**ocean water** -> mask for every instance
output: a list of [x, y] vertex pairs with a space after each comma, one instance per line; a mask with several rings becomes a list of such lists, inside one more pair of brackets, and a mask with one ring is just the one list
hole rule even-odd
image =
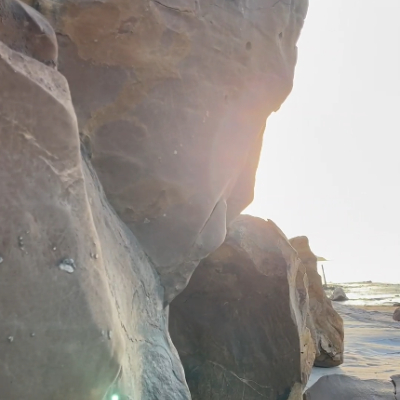
[[[354, 305], [390, 305], [392, 306], [396, 303], [400, 303], [400, 284], [396, 284], [378, 283], [369, 281], [367, 282], [351, 282], [334, 284], [336, 283], [328, 283], [328, 288], [339, 286], [343, 288], [349, 300], [343, 302], [343, 304]], [[328, 297], [333, 292], [330, 288], [326, 290]]]

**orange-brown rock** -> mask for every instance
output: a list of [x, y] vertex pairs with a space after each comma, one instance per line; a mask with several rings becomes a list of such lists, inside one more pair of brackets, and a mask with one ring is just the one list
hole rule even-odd
[[343, 321], [339, 314], [335, 311], [323, 288], [322, 281], [317, 269], [317, 258], [311, 250], [309, 244], [308, 238], [303, 236], [290, 239], [291, 244], [297, 252], [302, 262], [302, 266], [300, 266], [298, 280], [299, 284], [302, 285], [305, 278], [308, 283], [308, 290], [310, 309], [310, 313], [309, 326], [315, 340], [317, 352], [315, 362], [315, 366], [322, 367], [331, 367], [339, 365], [343, 363], [344, 340], [344, 334]]
[[55, 2], [38, 0], [34, 3], [52, 22], [59, 36], [60, 56], [59, 68], [69, 82], [83, 140], [109, 200], [119, 215], [135, 234], [154, 263], [165, 287], [167, 303], [183, 289], [199, 261], [222, 244], [226, 233], [226, 225], [252, 201], [255, 175], [266, 118], [278, 108], [291, 90], [297, 55], [296, 43], [307, 11], [308, 0], [281, 1], [273, 0], [202, 1], [192, 0], [105, 0], [62, 0]]

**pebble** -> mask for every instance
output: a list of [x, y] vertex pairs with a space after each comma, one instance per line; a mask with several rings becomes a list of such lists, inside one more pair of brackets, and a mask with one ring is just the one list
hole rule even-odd
[[0, 256], [0, 264], [3, 263], [4, 260], [3, 257]]
[[32, 337], [35, 337], [35, 332], [33, 332], [29, 335]]
[[113, 333], [112, 330], [109, 330], [108, 333], [108, 339], [111, 340], [112, 338]]
[[14, 337], [13, 336], [9, 336], [8, 339], [8, 340], [11, 344], [14, 340]]
[[72, 273], [74, 272], [76, 268], [74, 260], [70, 258], [68, 258], [61, 261], [58, 266], [60, 269], [68, 273]]

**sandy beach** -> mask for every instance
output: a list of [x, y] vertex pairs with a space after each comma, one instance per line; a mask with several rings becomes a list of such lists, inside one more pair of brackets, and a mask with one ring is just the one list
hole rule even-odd
[[308, 383], [307, 387], [311, 386], [322, 376], [330, 374], [345, 374], [357, 377], [363, 379], [383, 379], [388, 380], [391, 375], [400, 373], [400, 323], [393, 320], [392, 315], [395, 307], [388, 305], [373, 305], [353, 306], [337, 303], [333, 303], [335, 308], [342, 317], [344, 321], [345, 333], [345, 353], [344, 362], [341, 366], [327, 369], [323, 368], [314, 368]]

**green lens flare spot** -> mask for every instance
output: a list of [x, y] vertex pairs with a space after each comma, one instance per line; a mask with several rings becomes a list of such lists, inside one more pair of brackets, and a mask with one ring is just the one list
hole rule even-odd
[[116, 394], [115, 394], [111, 396], [111, 400], [119, 400], [120, 399], [118, 395]]

